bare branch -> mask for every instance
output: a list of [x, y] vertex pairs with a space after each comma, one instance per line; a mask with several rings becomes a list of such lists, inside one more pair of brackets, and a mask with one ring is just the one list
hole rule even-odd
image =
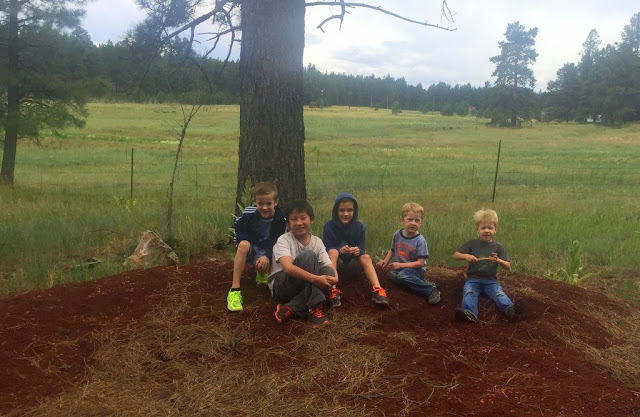
[[217, 14], [226, 12], [225, 7], [226, 6], [230, 5], [230, 9], [234, 8], [238, 5], [238, 1], [228, 1], [218, 0], [215, 4], [214, 8], [210, 11], [199, 17], [193, 20], [187, 24], [176, 30], [168, 34], [166, 38], [172, 38], [176, 36], [184, 31], [188, 29], [194, 28], [204, 22], [208, 20]]
[[[345, 15], [347, 14], [346, 8], [365, 8], [374, 10], [407, 22], [448, 31], [455, 31], [456, 29], [426, 22], [417, 21], [389, 11], [379, 6], [374, 6], [363, 3], [352, 3], [341, 0], [325, 2], [323, 1], [318, 1], [306, 3], [306, 7], [319, 6], [341, 6], [341, 13], [333, 15], [326, 19], [316, 27], [324, 32], [323, 25], [332, 20], [339, 19], [341, 27]], [[443, 0], [442, 10], [446, 20], [453, 22], [453, 16], [448, 7], [446, 0]]]
[[442, 11], [441, 18], [443, 18], [448, 21], [453, 23], [454, 21], [454, 15], [451, 11], [448, 5], [447, 0], [443, 0], [442, 5]]

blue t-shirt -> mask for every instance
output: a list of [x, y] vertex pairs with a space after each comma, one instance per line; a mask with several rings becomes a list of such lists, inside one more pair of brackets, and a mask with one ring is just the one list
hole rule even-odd
[[[405, 263], [417, 261], [419, 259], [426, 259], [429, 255], [427, 244], [425, 238], [419, 233], [415, 236], [409, 238], [404, 236], [401, 229], [394, 233], [392, 240], [391, 250], [393, 251], [396, 262]], [[415, 269], [422, 272], [426, 272], [426, 265]]]

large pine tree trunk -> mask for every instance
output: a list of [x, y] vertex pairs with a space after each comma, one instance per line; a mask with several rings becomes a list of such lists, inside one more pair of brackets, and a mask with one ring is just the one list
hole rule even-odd
[[2, 163], [0, 174], [0, 184], [6, 184], [13, 185], [18, 133], [18, 128], [20, 115], [19, 112], [20, 94], [18, 81], [19, 51], [18, 15], [19, 5], [17, 0], [11, 0], [9, 11], [9, 36], [7, 48], [9, 77], [7, 92], [7, 120], [5, 128], [5, 133]]
[[306, 198], [306, 189], [304, 155], [303, 88], [303, 61], [305, 0], [245, 0], [242, 4], [242, 39], [240, 59], [241, 92], [240, 101], [240, 130], [237, 196], [239, 201], [247, 177], [254, 184], [261, 181], [271, 181], [277, 186], [281, 203], [285, 204], [295, 199]]

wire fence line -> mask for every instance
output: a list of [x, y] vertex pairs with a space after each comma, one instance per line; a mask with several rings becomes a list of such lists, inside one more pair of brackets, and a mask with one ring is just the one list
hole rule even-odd
[[[491, 199], [494, 186], [496, 190], [495, 199], [517, 198], [542, 192], [549, 194], [567, 194], [584, 199], [600, 199], [604, 196], [640, 196], [640, 167], [617, 164], [606, 166], [559, 166], [537, 162], [527, 163], [502, 160], [496, 173], [496, 161], [480, 160], [435, 160], [407, 170], [405, 164], [381, 161], [356, 167], [330, 161], [318, 163], [309, 160], [307, 164], [306, 180], [309, 197], [323, 198], [344, 190], [362, 194], [362, 198], [374, 198], [412, 193], [424, 193], [434, 198], [472, 198], [484, 200]], [[157, 162], [132, 162], [126, 163], [118, 162], [21, 164], [16, 171], [16, 187], [43, 193], [64, 191], [67, 195], [88, 196], [112, 195], [124, 198], [134, 198], [166, 195], [171, 177], [171, 166]], [[215, 161], [204, 163], [180, 163], [176, 180], [176, 192], [178, 198], [197, 199], [226, 196], [231, 198], [235, 197], [237, 168], [236, 161]]]

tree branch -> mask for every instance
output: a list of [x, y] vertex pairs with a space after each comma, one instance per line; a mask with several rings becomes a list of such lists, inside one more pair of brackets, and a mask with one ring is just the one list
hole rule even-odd
[[[448, 31], [455, 31], [456, 29], [442, 26], [426, 22], [417, 21], [389, 11], [379, 6], [374, 6], [363, 3], [356, 3], [346, 2], [343, 0], [326, 2], [322, 1], [318, 1], [306, 3], [305, 7], [322, 6], [341, 6], [341, 13], [333, 15], [327, 18], [318, 25], [317, 28], [324, 32], [323, 27], [329, 21], [336, 19], [340, 19], [340, 26], [341, 28], [344, 17], [347, 13], [346, 8], [364, 8], [371, 9], [407, 22]], [[442, 15], [450, 22], [454, 22], [453, 15], [449, 8], [446, 0], [443, 0], [442, 7]]]
[[211, 18], [217, 14], [223, 12], [227, 11], [223, 8], [230, 4], [231, 9], [235, 8], [238, 4], [238, 1], [222, 0], [217, 0], [213, 9], [201, 16], [193, 20], [187, 24], [176, 30], [168, 34], [166, 38], [172, 38], [184, 31], [188, 29], [194, 28]]

